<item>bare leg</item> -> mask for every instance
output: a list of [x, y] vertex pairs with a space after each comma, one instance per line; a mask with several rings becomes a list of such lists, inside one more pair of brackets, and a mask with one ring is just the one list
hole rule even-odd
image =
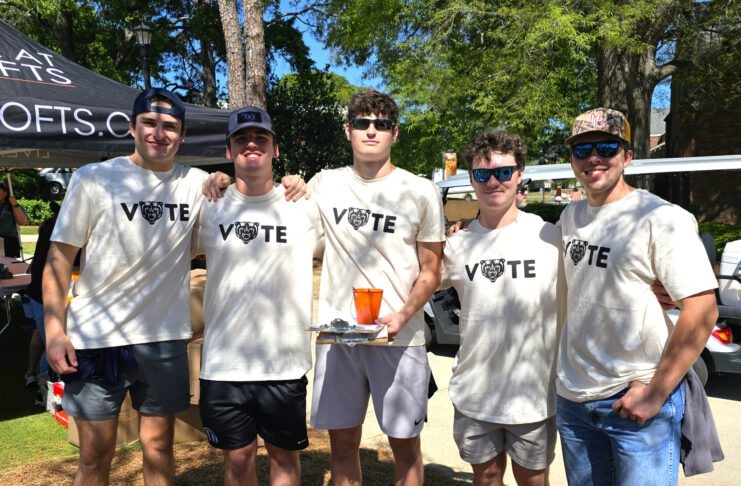
[[359, 450], [362, 433], [362, 424], [353, 428], [329, 430], [331, 449], [331, 473], [333, 486], [360, 486], [362, 483], [362, 476], [359, 457]]
[[298, 451], [294, 450], [288, 450], [280, 448], [267, 442], [264, 442], [270, 458], [270, 486], [299, 486], [301, 478], [300, 464]]
[[74, 486], [108, 486], [111, 462], [115, 451], [115, 442], [118, 417], [102, 421], [91, 421], [74, 418], [78, 430], [80, 442], [80, 456], [77, 471], [74, 480]]
[[139, 432], [143, 455], [143, 470], [144, 482], [146, 486], [166, 486], [174, 484], [174, 457], [173, 453], [174, 431], [174, 415], [156, 415], [140, 413], [140, 428]]
[[514, 461], [512, 463], [513, 473], [518, 486], [548, 486], [548, 468], [537, 470], [528, 469], [521, 466]]
[[489, 461], [479, 464], [473, 464], [472, 466], [474, 475], [473, 486], [503, 486], [503, 476], [505, 472], [507, 463], [507, 457], [505, 452], [503, 451]]
[[255, 439], [249, 444], [242, 448], [234, 450], [224, 450], [225, 469], [224, 482], [225, 486], [258, 486], [256, 471], [257, 440]]
[[421, 486], [423, 482], [423, 465], [421, 451], [421, 444], [420, 437], [416, 436], [415, 438], [403, 439], [389, 437], [389, 443], [394, 454], [395, 466], [395, 482], [396, 486]]
[[40, 360], [44, 350], [44, 344], [37, 328], [34, 328], [29, 344], [29, 358], [26, 373], [26, 375], [38, 372]]

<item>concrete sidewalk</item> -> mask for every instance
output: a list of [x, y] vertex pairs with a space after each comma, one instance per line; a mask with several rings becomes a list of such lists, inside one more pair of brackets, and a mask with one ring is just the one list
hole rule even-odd
[[[428, 421], [422, 433], [422, 446], [424, 462], [427, 467], [434, 467], [448, 470], [456, 484], [472, 482], [471, 466], [461, 460], [453, 438], [453, 407], [448, 395], [448, 384], [452, 375], [451, 367], [456, 348], [451, 346], [435, 346], [428, 356], [439, 390], [430, 400], [428, 408]], [[712, 376], [709, 388], [710, 401], [726, 459], [716, 464], [715, 472], [686, 479], [680, 470], [679, 485], [693, 486], [698, 485], [730, 486], [739, 484], [741, 473], [741, 456], [734, 445], [741, 442], [741, 377], [737, 375]], [[361, 447], [375, 449], [379, 447], [389, 447], [386, 437], [379, 429], [371, 401], [364, 426]], [[550, 469], [550, 486], [567, 486], [559, 442], [556, 447], [556, 457]], [[509, 464], [505, 479], [505, 485], [516, 485]], [[311, 371], [308, 377], [310, 386], [314, 377]]]

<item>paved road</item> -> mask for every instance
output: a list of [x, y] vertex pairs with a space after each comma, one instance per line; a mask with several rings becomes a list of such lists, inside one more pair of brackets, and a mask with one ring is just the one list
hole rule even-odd
[[[422, 445], [425, 464], [450, 470], [457, 483], [467, 484], [472, 478], [470, 466], [461, 460], [452, 437], [453, 415], [453, 408], [448, 396], [448, 384], [452, 374], [451, 367], [456, 348], [449, 346], [436, 346], [428, 355], [429, 359], [439, 390], [430, 400], [428, 414], [429, 421], [422, 432]], [[716, 464], [716, 470], [712, 473], [685, 479], [680, 472], [679, 485], [693, 486], [697, 485], [734, 486], [740, 483], [741, 469], [741, 455], [737, 446], [741, 441], [741, 376], [737, 375], [712, 376], [708, 392], [713, 412], [721, 441], [726, 457], [725, 461]], [[388, 446], [387, 440], [378, 427], [371, 403], [367, 414], [363, 432], [362, 445], [371, 448]], [[563, 486], [567, 485], [559, 444], [556, 449], [556, 458], [551, 467], [550, 482], [551, 486]], [[505, 477], [505, 485], [515, 485], [510, 466]]]

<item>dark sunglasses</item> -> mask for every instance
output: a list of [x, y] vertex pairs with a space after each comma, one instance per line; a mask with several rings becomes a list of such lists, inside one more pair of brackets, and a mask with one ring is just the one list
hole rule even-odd
[[581, 143], [571, 145], [571, 154], [576, 159], [585, 159], [591, 155], [593, 149], [596, 149], [597, 154], [601, 157], [608, 158], [614, 157], [618, 153], [621, 143], [616, 141], [605, 141], [601, 142]]
[[522, 187], [518, 189], [518, 192], [521, 194], [525, 194], [527, 193], [527, 189], [526, 187]]
[[385, 118], [378, 118], [374, 119], [368, 118], [354, 118], [350, 120], [349, 124], [352, 129], [363, 130], [367, 130], [372, 122], [376, 130], [381, 131], [388, 131], [394, 129], [395, 123], [391, 119]]
[[481, 183], [487, 183], [493, 175], [499, 182], [508, 181], [511, 179], [514, 172], [517, 168], [517, 166], [504, 166], [491, 169], [473, 169], [472, 173], [474, 181]]

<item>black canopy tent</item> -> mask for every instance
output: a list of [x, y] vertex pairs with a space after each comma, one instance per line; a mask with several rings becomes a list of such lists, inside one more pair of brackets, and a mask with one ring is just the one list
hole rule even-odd
[[[132, 104], [139, 91], [99, 75], [51, 51], [0, 20], [0, 167], [75, 167], [120, 155], [133, 153], [134, 145], [128, 127]], [[228, 111], [186, 104], [186, 137], [178, 152], [177, 162], [189, 165], [225, 164], [225, 135]]]

